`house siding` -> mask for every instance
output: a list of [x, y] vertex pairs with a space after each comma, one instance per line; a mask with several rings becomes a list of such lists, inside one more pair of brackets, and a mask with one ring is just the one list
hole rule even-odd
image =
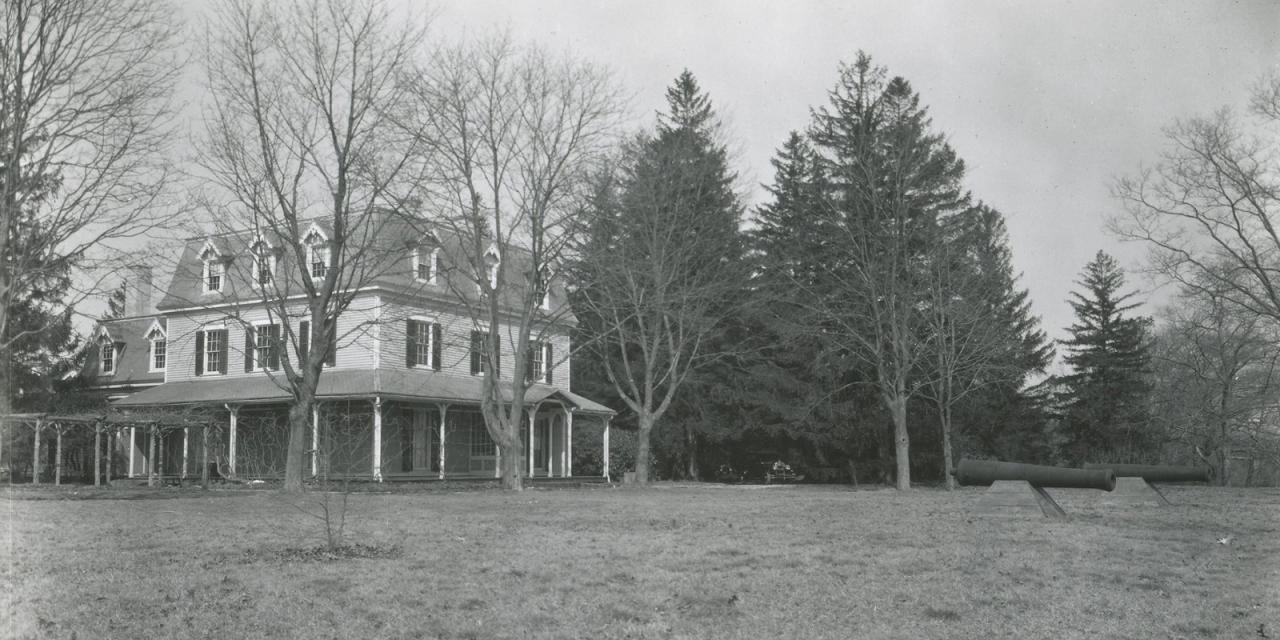
[[[382, 322], [378, 347], [381, 351], [381, 368], [402, 370], [407, 367], [406, 356], [406, 320], [413, 318], [424, 318], [440, 324], [442, 336], [441, 357], [441, 372], [459, 375], [470, 375], [470, 338], [474, 325], [469, 316], [457, 312], [419, 307], [401, 303], [384, 302], [381, 316]], [[559, 332], [550, 336], [555, 364], [553, 371], [553, 385], [567, 389], [570, 380], [568, 358], [570, 342], [567, 333]], [[504, 324], [499, 327], [502, 366], [501, 379], [510, 380], [514, 362], [515, 340], [514, 327]]]
[[[167, 380], [174, 382], [195, 379], [256, 376], [267, 376], [263, 371], [245, 373], [245, 331], [249, 325], [270, 323], [272, 317], [263, 306], [238, 310], [238, 316], [229, 316], [225, 311], [213, 310], [173, 314], [169, 316], [169, 346]], [[375, 368], [377, 342], [375, 329], [377, 296], [358, 297], [338, 319], [338, 348], [335, 368]], [[210, 325], [226, 326], [228, 343], [227, 374], [197, 376], [195, 372], [195, 333]], [[291, 309], [289, 322], [296, 332], [306, 310], [300, 305]], [[288, 344], [285, 350], [292, 362], [297, 362], [297, 354], [293, 344]]]

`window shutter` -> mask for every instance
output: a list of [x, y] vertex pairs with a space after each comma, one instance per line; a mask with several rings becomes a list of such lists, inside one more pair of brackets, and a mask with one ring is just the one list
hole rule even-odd
[[416, 359], [416, 350], [418, 338], [417, 333], [417, 322], [411, 319], [406, 320], [406, 368], [412, 368], [417, 364]]
[[471, 361], [470, 366], [472, 375], [476, 375], [480, 373], [481, 365], [481, 332], [474, 330], [471, 333]]
[[197, 331], [195, 343], [195, 375], [203, 375], [204, 353], [205, 331]]
[[246, 328], [245, 333], [244, 367], [244, 371], [248, 373], [254, 370], [257, 353], [256, 352], [256, 329], [251, 326]]
[[543, 362], [546, 373], [545, 377], [545, 381], [548, 385], [553, 383], [553, 363], [554, 365], [552, 343], [548, 340], [544, 345], [544, 353]]
[[441, 364], [442, 356], [442, 329], [440, 323], [434, 323], [431, 325], [432, 335], [432, 356], [432, 368], [436, 371], [440, 371], [442, 366]]
[[221, 332], [223, 338], [220, 343], [220, 355], [219, 372], [225, 374], [228, 372], [228, 339], [227, 330], [223, 329]]
[[272, 370], [280, 370], [280, 325], [272, 324], [269, 328], [270, 341], [269, 344], [269, 358], [268, 367]]
[[526, 380], [529, 382], [537, 382], [536, 373], [534, 366], [534, 358], [536, 346], [536, 342], [533, 346], [529, 347], [526, 352]]
[[328, 341], [328, 351], [325, 364], [330, 367], [336, 366], [336, 357], [337, 345], [336, 328], [334, 319], [330, 317], [325, 319], [325, 331]]
[[301, 321], [299, 326], [298, 345], [298, 356], [300, 365], [305, 364], [307, 356], [310, 338], [310, 325], [309, 321]]

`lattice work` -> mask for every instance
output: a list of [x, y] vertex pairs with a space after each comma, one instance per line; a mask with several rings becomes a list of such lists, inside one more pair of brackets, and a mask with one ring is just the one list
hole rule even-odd
[[319, 445], [316, 450], [322, 476], [335, 477], [370, 476], [372, 472], [372, 406], [368, 403], [352, 402], [324, 406], [320, 413]]
[[237, 474], [243, 478], [281, 478], [284, 474], [288, 441], [288, 415], [286, 409], [253, 409], [245, 408], [240, 410], [237, 421], [236, 468]]

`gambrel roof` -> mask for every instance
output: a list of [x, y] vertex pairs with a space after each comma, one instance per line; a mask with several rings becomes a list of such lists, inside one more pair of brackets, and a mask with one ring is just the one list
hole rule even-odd
[[[380, 219], [376, 232], [370, 233], [372, 249], [366, 253], [366, 262], [375, 275], [361, 286], [438, 300], [447, 304], [457, 304], [459, 296], [472, 301], [479, 298], [463, 238], [442, 230], [424, 219], [413, 220], [388, 215]], [[274, 248], [278, 257], [276, 277], [280, 287], [300, 295], [303, 290], [301, 279], [303, 272], [281, 238], [269, 233], [247, 230], [208, 237], [193, 237], [188, 240], [169, 286], [156, 308], [163, 312], [237, 302], [252, 303], [261, 300], [261, 290], [250, 286], [252, 258], [250, 249], [260, 237]], [[526, 251], [510, 247], [501, 257], [504, 282], [503, 306], [513, 310], [521, 303], [520, 295], [531, 267], [531, 255]], [[425, 285], [415, 280], [412, 262], [414, 248], [440, 248], [439, 285]], [[208, 247], [214, 247], [227, 266], [221, 291], [206, 293], [202, 282], [204, 265], [200, 257]], [[567, 294], [562, 281], [553, 280], [551, 287], [551, 307], [556, 310], [567, 303]], [[301, 225], [303, 238], [314, 229], [327, 238], [332, 238], [332, 227], [327, 221], [318, 219]], [[562, 314], [564, 322], [571, 324], [575, 321], [569, 314]], [[494, 243], [486, 242], [486, 249], [492, 248]], [[487, 268], [481, 265], [482, 273], [487, 273]]]

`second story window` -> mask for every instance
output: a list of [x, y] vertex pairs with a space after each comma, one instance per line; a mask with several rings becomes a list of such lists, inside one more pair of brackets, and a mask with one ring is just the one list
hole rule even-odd
[[113, 375], [116, 371], [116, 353], [115, 344], [108, 339], [102, 341], [100, 345], [100, 373], [103, 375]]
[[196, 332], [195, 365], [195, 375], [223, 374], [227, 372], [227, 332], [225, 328], [201, 330]]
[[483, 375], [488, 369], [488, 360], [487, 347], [489, 340], [489, 333], [476, 330], [471, 331], [470, 351], [471, 369], [471, 375]]
[[552, 375], [553, 355], [551, 342], [533, 341], [527, 354], [526, 360], [527, 364], [526, 371], [527, 379], [531, 382], [536, 382], [548, 384], [552, 383]]
[[253, 326], [246, 329], [245, 352], [245, 372], [268, 370], [278, 370], [280, 366], [279, 346], [280, 342], [280, 326], [274, 324]]
[[151, 371], [161, 371], [165, 370], [167, 362], [167, 344], [165, 338], [158, 338], [151, 341]]
[[427, 368], [439, 371], [441, 367], [441, 326], [437, 323], [422, 319], [414, 318], [406, 321], [406, 367], [411, 368]]

